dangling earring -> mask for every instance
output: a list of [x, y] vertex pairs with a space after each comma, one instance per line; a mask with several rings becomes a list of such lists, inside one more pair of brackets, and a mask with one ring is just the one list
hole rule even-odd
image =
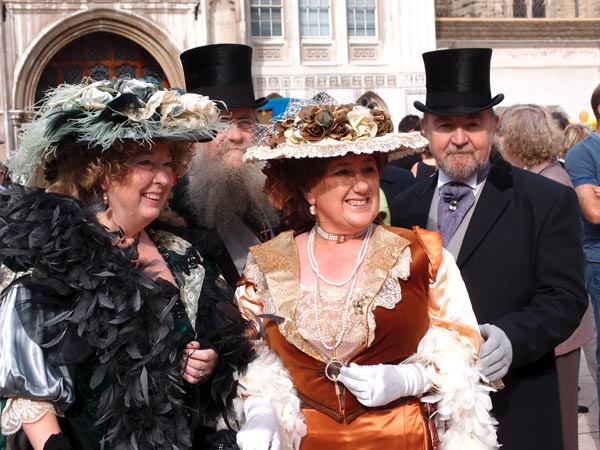
[[316, 216], [316, 207], [314, 205], [310, 205], [309, 210], [309, 211], [311, 215]]
[[108, 196], [107, 192], [104, 192], [103, 195], [103, 203], [106, 205], [108, 205]]

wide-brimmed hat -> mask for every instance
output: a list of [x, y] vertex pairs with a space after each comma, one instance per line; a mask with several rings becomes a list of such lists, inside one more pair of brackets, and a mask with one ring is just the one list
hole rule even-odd
[[[399, 157], [420, 151], [429, 143], [419, 132], [405, 133], [393, 133], [394, 127], [389, 115], [382, 111], [353, 104], [336, 105], [328, 104], [310, 104], [301, 108], [295, 115], [276, 121], [271, 131], [266, 135], [264, 144], [251, 147], [244, 153], [244, 161], [250, 162], [291, 158], [323, 158], [343, 156], [349, 153], [362, 154], [387, 153]], [[288, 109], [293, 108], [294, 102], [290, 102]]]
[[152, 143], [154, 139], [204, 142], [212, 139], [221, 127], [219, 107], [206, 96], [186, 93], [179, 89], [166, 89], [154, 78], [135, 79], [122, 77], [112, 81], [107, 80], [99, 81], [85, 80], [81, 85], [63, 84], [45, 94], [40, 108], [33, 121], [22, 126], [19, 150], [10, 159], [10, 168], [18, 178], [27, 179], [40, 169], [44, 169], [48, 162], [55, 158], [61, 148], [73, 146], [84, 146], [104, 151], [109, 150], [116, 141], [132, 140], [141, 144]]
[[187, 91], [208, 96], [212, 99], [223, 102], [226, 107], [253, 107], [257, 108], [264, 105], [268, 100], [267, 98], [256, 99], [253, 88], [251, 71], [252, 63], [252, 48], [246, 45], [236, 44], [215, 44], [193, 48], [183, 52], [180, 56], [184, 72]]
[[428, 52], [423, 54], [426, 74], [426, 104], [415, 100], [414, 105], [419, 111], [448, 116], [471, 114], [488, 109], [500, 103], [504, 98], [504, 94], [499, 94], [492, 98], [490, 87], [490, 65], [492, 50], [488, 48], [460, 48]]

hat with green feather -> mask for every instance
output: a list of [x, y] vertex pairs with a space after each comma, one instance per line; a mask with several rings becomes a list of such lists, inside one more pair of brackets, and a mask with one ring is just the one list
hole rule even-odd
[[206, 96], [188, 93], [176, 88], [165, 89], [158, 80], [151, 77], [139, 79], [121, 77], [111, 81], [107, 80], [97, 81], [85, 80], [80, 84], [63, 84], [49, 91], [45, 96], [32, 122], [22, 125], [19, 149], [10, 159], [10, 169], [18, 179], [25, 181], [34, 176], [57, 156], [62, 147], [84, 146], [106, 152], [115, 142], [131, 140], [141, 144], [151, 144], [154, 139], [178, 140], [204, 142], [213, 139], [219, 128], [219, 110], [216, 104]]

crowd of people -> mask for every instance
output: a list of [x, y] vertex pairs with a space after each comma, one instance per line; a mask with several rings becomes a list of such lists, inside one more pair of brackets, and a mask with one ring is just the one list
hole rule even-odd
[[[406, 115], [396, 129], [388, 112], [355, 104], [340, 104], [328, 95], [293, 100], [269, 127], [258, 124], [257, 112], [268, 100], [255, 97], [251, 74], [252, 48], [236, 44], [216, 44], [189, 49], [180, 55], [187, 89], [166, 89], [155, 78], [85, 81], [77, 85], [63, 84], [47, 93], [33, 121], [23, 126], [19, 149], [0, 170], [14, 179], [0, 190], [0, 393], [2, 412], [0, 450], [141, 449], [239, 450], [396, 449], [414, 450], [577, 449], [577, 386], [581, 348], [594, 378], [599, 378], [596, 353], [600, 348], [592, 317], [600, 317], [600, 186], [599, 132], [571, 124], [535, 105], [513, 105], [496, 114], [504, 94], [492, 96], [489, 79], [492, 50], [479, 48], [439, 50], [423, 54], [427, 92], [425, 101], [413, 104], [424, 116]], [[600, 117], [600, 87], [592, 94], [592, 110]]]

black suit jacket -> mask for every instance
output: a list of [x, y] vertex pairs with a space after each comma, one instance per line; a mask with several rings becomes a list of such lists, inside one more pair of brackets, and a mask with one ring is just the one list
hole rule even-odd
[[[494, 163], [473, 214], [457, 259], [457, 263], [467, 287], [474, 310], [480, 324], [491, 323], [501, 328], [512, 342], [513, 362], [504, 382], [507, 388], [492, 395], [493, 411], [499, 422], [498, 438], [504, 450], [562, 449], [557, 377], [553, 348], [570, 335], [579, 323], [588, 303], [583, 277], [583, 251], [577, 199], [573, 190], [543, 177], [515, 168], [501, 160]], [[425, 227], [438, 176], [419, 182], [396, 198], [391, 208], [393, 226], [409, 227], [415, 225]]]
[[408, 170], [390, 165], [388, 164], [381, 173], [380, 178], [380, 186], [384, 193], [388, 202], [390, 206], [395, 197], [415, 183], [415, 179], [412, 173]]

